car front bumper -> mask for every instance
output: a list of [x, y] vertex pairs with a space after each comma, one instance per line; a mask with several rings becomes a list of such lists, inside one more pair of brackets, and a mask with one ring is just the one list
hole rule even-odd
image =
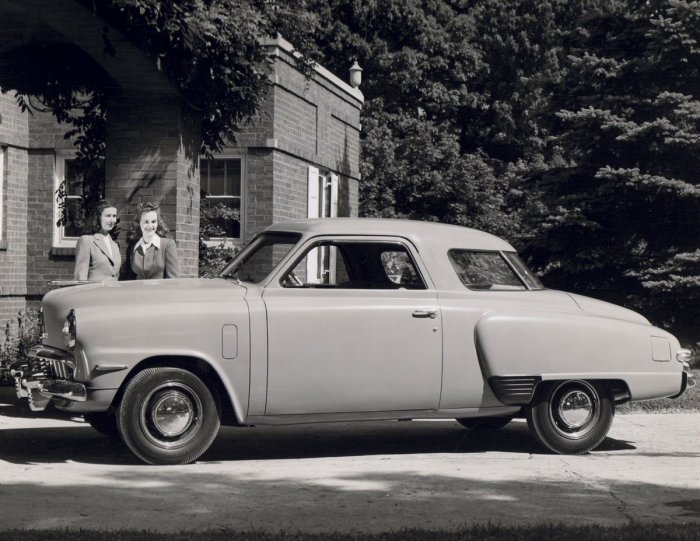
[[11, 373], [14, 379], [16, 392], [19, 398], [27, 398], [31, 411], [43, 411], [53, 399], [75, 402], [83, 402], [87, 400], [87, 390], [84, 384], [73, 381], [73, 374], [75, 367], [75, 360], [70, 353], [54, 348], [38, 344], [29, 350], [25, 361], [11, 369]]

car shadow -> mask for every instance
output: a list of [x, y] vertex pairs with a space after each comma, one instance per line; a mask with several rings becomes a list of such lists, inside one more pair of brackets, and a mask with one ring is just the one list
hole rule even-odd
[[[454, 421], [378, 421], [248, 427], [222, 427], [216, 440], [199, 461], [268, 460], [354, 456], [395, 455], [435, 453], [474, 454], [496, 452], [530, 454], [550, 454], [535, 442], [523, 419], [516, 419], [503, 428], [496, 430], [466, 429]], [[23, 400], [17, 398], [12, 387], [1, 387], [0, 392], [0, 418], [34, 419], [63, 421], [60, 426], [46, 426], [46, 421], [36, 427], [7, 428], [0, 431], [0, 459], [15, 463], [49, 463], [71, 461], [104, 464], [141, 464], [119, 439], [105, 437], [88, 426], [80, 416], [51, 407], [41, 412], [32, 412]], [[596, 450], [606, 452], [634, 450], [633, 443], [608, 437]], [[65, 421], [73, 422], [76, 426], [65, 426]]]
[[[498, 452], [537, 455], [550, 453], [535, 442], [525, 423], [515, 421], [500, 430], [469, 430], [452, 421], [424, 422], [377, 421], [373, 422], [337, 423], [318, 425], [270, 426], [245, 428], [223, 427], [211, 447], [198, 461], [203, 462], [219, 462], [249, 460], [273, 460], [364, 456], [426, 454], [453, 454], [472, 455]], [[0, 431], [0, 460], [21, 464], [32, 463], [59, 463], [69, 461], [98, 464], [133, 465], [141, 464], [120, 440], [103, 436], [84, 423], [76, 421], [76, 426], [66, 426], [5, 429]], [[629, 442], [607, 438], [597, 450], [606, 452], [634, 450], [634, 446]]]

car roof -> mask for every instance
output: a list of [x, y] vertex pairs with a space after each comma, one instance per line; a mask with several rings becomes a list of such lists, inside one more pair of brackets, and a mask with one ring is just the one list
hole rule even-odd
[[430, 222], [384, 218], [315, 218], [276, 223], [266, 228], [264, 232], [296, 232], [308, 237], [323, 235], [353, 235], [396, 236], [406, 238], [418, 247], [429, 245], [433, 248], [452, 249], [464, 248], [469, 249], [515, 251], [511, 245], [497, 236], [478, 230], [459, 226]]

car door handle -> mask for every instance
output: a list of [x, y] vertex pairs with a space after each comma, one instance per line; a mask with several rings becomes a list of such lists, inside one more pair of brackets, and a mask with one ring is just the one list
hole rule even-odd
[[437, 318], [438, 313], [437, 310], [416, 310], [412, 313], [412, 317], [417, 318], [429, 318], [433, 319]]

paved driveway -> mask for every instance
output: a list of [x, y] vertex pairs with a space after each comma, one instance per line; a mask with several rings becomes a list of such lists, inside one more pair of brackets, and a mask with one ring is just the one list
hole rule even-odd
[[570, 523], [687, 522], [700, 523], [700, 414], [618, 416], [608, 437], [598, 451], [578, 458], [546, 454], [533, 441], [524, 422], [516, 420], [503, 429], [491, 432], [466, 430], [454, 422], [378, 422], [288, 427], [224, 428], [212, 448], [195, 465], [164, 467], [140, 465], [124, 447], [97, 434], [80, 419], [34, 417], [15, 407], [4, 392], [6, 405], [0, 398], [0, 505], [3, 528], [143, 528], [159, 531], [201, 530], [222, 528], [317, 531], [379, 531], [409, 527], [439, 528], [486, 521], [508, 525], [553, 521]]

